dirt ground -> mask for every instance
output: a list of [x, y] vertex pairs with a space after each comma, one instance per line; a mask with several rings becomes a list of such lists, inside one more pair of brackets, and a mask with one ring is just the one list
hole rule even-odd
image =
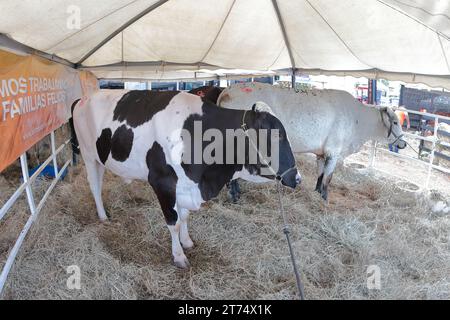
[[[187, 253], [192, 267], [186, 272], [171, 265], [170, 237], [154, 193], [145, 182], [125, 183], [119, 178], [107, 173], [103, 192], [105, 205], [112, 217], [107, 223], [100, 223], [97, 218], [94, 202], [88, 186], [83, 165], [71, 169], [68, 177], [57, 186], [29, 234], [10, 274], [2, 298], [7, 299], [279, 299], [294, 299], [296, 295], [295, 281], [279, 214], [275, 185], [242, 183], [243, 195], [239, 204], [230, 203], [225, 189], [216, 200], [206, 203], [201, 210], [191, 215], [190, 233], [197, 247]], [[298, 163], [305, 182], [296, 191], [286, 190], [283, 199], [292, 228], [293, 244], [308, 299], [450, 299], [450, 213], [444, 211], [450, 204], [448, 177], [441, 177], [443, 186], [430, 193], [408, 191], [399, 187], [398, 180], [376, 171], [356, 168], [351, 162], [367, 163], [367, 149], [345, 161], [348, 165], [339, 167], [332, 181], [329, 205], [325, 205], [314, 189], [316, 179], [314, 158], [306, 155], [298, 156]], [[0, 222], [0, 261], [4, 260], [28, 215], [23, 198], [4, 221]], [[81, 272], [81, 290], [69, 290], [66, 285], [68, 277], [67, 266], [78, 265]], [[367, 268], [374, 265], [381, 269], [381, 290], [367, 289]], [[7, 178], [0, 174], [0, 205], [6, 201], [7, 188], [12, 188], [14, 170]], [[377, 166], [408, 171], [402, 163], [383, 156], [378, 158]], [[439, 200], [445, 204], [441, 211], [431, 210]], [[49, 181], [40, 180], [38, 189], [44, 190]]]

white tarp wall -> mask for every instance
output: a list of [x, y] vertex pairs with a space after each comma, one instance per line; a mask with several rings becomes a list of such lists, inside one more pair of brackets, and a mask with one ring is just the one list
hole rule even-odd
[[30, 47], [62, 58], [90, 69], [100, 78], [153, 79], [181, 79], [196, 76], [198, 69], [247, 69], [267, 71], [294, 68], [309, 74], [327, 74], [359, 76], [416, 82], [450, 89], [450, 0], [223, 0], [219, 1], [203, 0], [96, 0], [24, 0], [18, 1], [0, 0], [0, 33]]

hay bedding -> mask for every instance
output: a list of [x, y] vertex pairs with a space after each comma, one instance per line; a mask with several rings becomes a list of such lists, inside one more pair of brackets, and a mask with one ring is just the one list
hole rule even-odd
[[[192, 214], [190, 228], [196, 247], [187, 253], [192, 266], [189, 271], [181, 271], [171, 265], [170, 237], [155, 195], [145, 182], [134, 182], [128, 185], [110, 173], [106, 175], [103, 195], [106, 207], [113, 217], [108, 223], [99, 224], [83, 167], [73, 169], [68, 179], [57, 187], [29, 235], [10, 275], [3, 299], [231, 299], [291, 299], [295, 297], [295, 282], [281, 225], [274, 185], [243, 184], [244, 193], [238, 206], [227, 201], [226, 190], [216, 199], [207, 203], [199, 212]], [[433, 214], [427, 201], [397, 189], [392, 182], [374, 175], [370, 176], [349, 168], [340, 168], [334, 176], [328, 208], [324, 206], [318, 194], [312, 191], [316, 180], [314, 161], [306, 156], [300, 156], [299, 163], [304, 179], [303, 187], [294, 191], [285, 191], [285, 204], [293, 230], [293, 240], [308, 299], [417, 299], [450, 299], [450, 251], [449, 245], [450, 215]], [[381, 268], [382, 291], [369, 291], [366, 286], [367, 266], [375, 264]], [[77, 264], [81, 269], [81, 291], [69, 291], [66, 287], [67, 278], [66, 267]], [[5, 255], [5, 239], [15, 239], [19, 230], [2, 224], [0, 248]], [[18, 205], [18, 213], [25, 208]], [[8, 221], [17, 219], [11, 216]]]

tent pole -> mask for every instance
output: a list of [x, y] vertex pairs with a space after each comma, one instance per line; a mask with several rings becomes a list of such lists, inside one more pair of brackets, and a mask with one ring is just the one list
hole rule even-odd
[[434, 123], [434, 130], [432, 147], [432, 151], [430, 156], [428, 169], [426, 181], [425, 186], [425, 190], [429, 190], [430, 181], [435, 157], [436, 143], [438, 139], [437, 134], [438, 136], [439, 118], [435, 116]]
[[295, 62], [292, 49], [290, 43], [285, 26], [281, 13], [278, 6], [277, 0], [272, 0], [272, 3], [278, 20], [279, 26], [281, 30], [286, 47], [288, 51], [289, 56], [292, 68], [294, 70], [296, 69]]
[[75, 64], [67, 60], [55, 55], [49, 54], [45, 52], [32, 48], [17, 41], [10, 38], [6, 35], [0, 32], [0, 48], [3, 48], [9, 51], [15, 52], [19, 52], [23, 54], [32, 54], [38, 56], [47, 60], [55, 62], [75, 69]]
[[294, 88], [295, 90], [296, 86], [296, 75], [295, 68], [293, 68], [292, 71], [291, 80], [291, 84], [292, 88]]

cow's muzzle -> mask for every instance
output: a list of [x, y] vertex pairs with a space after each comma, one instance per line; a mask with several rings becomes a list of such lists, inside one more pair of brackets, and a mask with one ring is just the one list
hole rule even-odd
[[405, 149], [407, 145], [406, 141], [403, 139], [404, 135], [403, 134], [399, 136], [394, 136], [397, 138], [390, 144], [394, 146], [395, 146], [399, 149]]
[[407, 145], [405, 141], [401, 139], [402, 140], [398, 140], [396, 144], [396, 145], [398, 148], [399, 149], [405, 149]]
[[294, 167], [287, 170], [282, 174], [277, 176], [277, 180], [281, 182], [283, 185], [294, 189], [299, 185], [301, 184], [302, 179], [300, 174], [296, 167]]

